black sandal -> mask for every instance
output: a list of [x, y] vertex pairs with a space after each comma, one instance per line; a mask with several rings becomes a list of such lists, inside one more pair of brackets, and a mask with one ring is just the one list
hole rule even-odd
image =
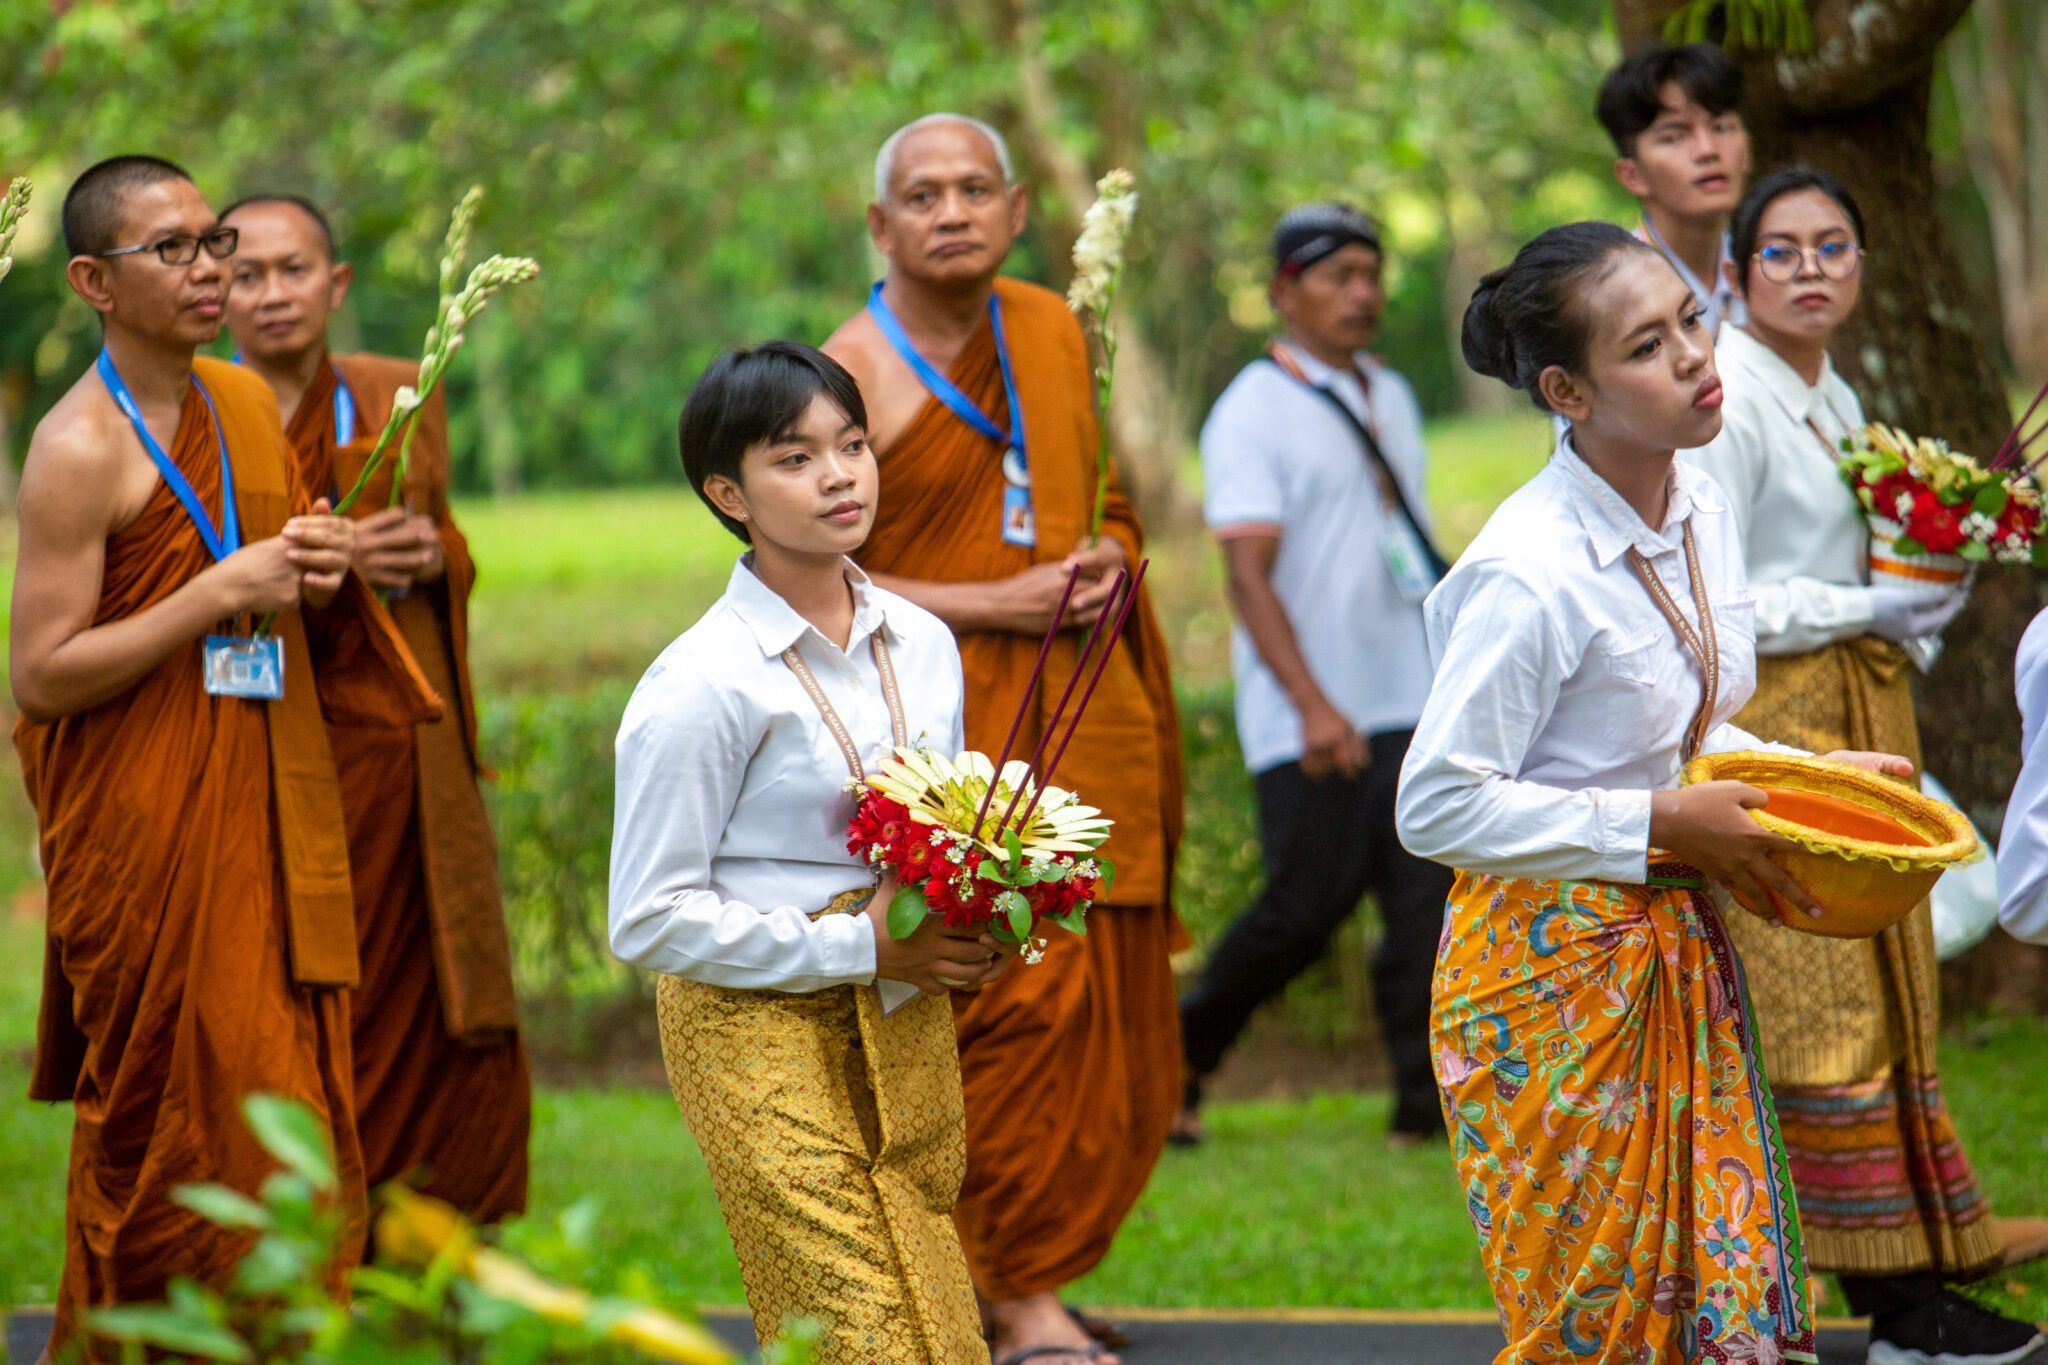
[[1101, 1343], [1093, 1343], [1085, 1347], [1060, 1346], [1050, 1345], [1024, 1348], [1001, 1358], [993, 1365], [1019, 1365], [1023, 1362], [1054, 1357], [1071, 1357], [1084, 1361], [1092, 1361], [1100, 1358], [1107, 1350]]
[[1062, 1308], [1075, 1323], [1095, 1341], [1112, 1350], [1122, 1350], [1130, 1345], [1129, 1339], [1116, 1323], [1110, 1320], [1085, 1314], [1076, 1308], [1062, 1303]]

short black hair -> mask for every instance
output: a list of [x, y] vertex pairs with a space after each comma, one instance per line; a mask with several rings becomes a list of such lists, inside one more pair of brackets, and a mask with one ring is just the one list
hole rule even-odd
[[1746, 295], [1751, 261], [1756, 251], [1762, 216], [1773, 202], [1788, 195], [1808, 190], [1817, 190], [1839, 205], [1849, 220], [1858, 247], [1864, 244], [1864, 223], [1857, 203], [1850, 191], [1834, 175], [1810, 166], [1796, 165], [1772, 172], [1750, 187], [1736, 208], [1730, 227], [1731, 248], [1730, 259], [1736, 263], [1740, 290]]
[[1604, 276], [1623, 253], [1636, 252], [1662, 255], [1617, 225], [1588, 220], [1551, 228], [1523, 246], [1510, 264], [1481, 278], [1461, 322], [1461, 348], [1468, 367], [1528, 394], [1539, 409], [1550, 410], [1538, 387], [1542, 373], [1554, 364], [1569, 372], [1582, 372], [1595, 323], [1581, 296], [1585, 286]]
[[337, 260], [335, 236], [330, 222], [321, 209], [309, 199], [300, 195], [285, 193], [259, 193], [238, 199], [218, 214], [220, 221], [225, 222], [238, 210], [257, 206], [282, 204], [298, 209], [310, 218], [318, 229], [330, 261]]
[[821, 392], [856, 426], [867, 427], [866, 408], [855, 379], [839, 362], [811, 346], [789, 341], [771, 341], [757, 347], [729, 350], [705, 370], [690, 393], [679, 423], [680, 458], [688, 481], [722, 525], [745, 543], [752, 544], [748, 527], [724, 514], [711, 500], [704, 487], [709, 478], [720, 475], [740, 483], [744, 452], [757, 443], [785, 438]]
[[73, 257], [97, 255], [121, 245], [115, 239], [123, 224], [127, 198], [131, 193], [168, 180], [193, 179], [181, 166], [160, 157], [132, 154], [104, 159], [83, 172], [67, 191], [62, 210], [62, 229], [68, 254]]
[[1656, 45], [1627, 56], [1605, 76], [1600, 87], [1595, 112], [1622, 157], [1634, 157], [1637, 140], [1662, 114], [1661, 93], [1666, 84], [1676, 83], [1689, 99], [1715, 116], [1739, 110], [1743, 95], [1743, 71], [1720, 46], [1705, 41], [1676, 46]]

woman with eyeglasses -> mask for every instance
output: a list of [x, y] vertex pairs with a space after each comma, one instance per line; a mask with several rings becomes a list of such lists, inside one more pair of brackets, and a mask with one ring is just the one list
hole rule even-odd
[[[1758, 737], [1813, 751], [1873, 750], [1920, 758], [1904, 641], [1937, 633], [1963, 605], [1965, 588], [1870, 586], [1865, 518], [1837, 468], [1841, 439], [1866, 421], [1859, 400], [1828, 359], [1835, 331], [1858, 303], [1864, 224], [1852, 195], [1826, 172], [1794, 167], [1761, 179], [1738, 205], [1731, 229], [1730, 281], [1747, 303], [1747, 322], [1720, 330], [1715, 356], [1725, 387], [1722, 431], [1712, 444], [1679, 457], [1705, 469], [1725, 491], [1739, 528], [1756, 605], [1757, 690], [1734, 722]], [[1751, 915], [1725, 921], [1748, 975], [1761, 1047], [1789, 1156], [1810, 1268], [1838, 1273], [1852, 1312], [1873, 1317], [1870, 1363], [2012, 1361], [2048, 1354], [2033, 1326], [1997, 1316], [1942, 1286], [1995, 1268], [2006, 1251], [1942, 1101], [1935, 1060], [1936, 968], [1930, 913], [1924, 902], [1907, 921], [1872, 940], [1842, 940], [1799, 933]]]

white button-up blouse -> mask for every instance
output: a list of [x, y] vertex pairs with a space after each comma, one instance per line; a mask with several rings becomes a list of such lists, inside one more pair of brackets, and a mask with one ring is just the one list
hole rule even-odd
[[1706, 447], [1679, 452], [1679, 459], [1707, 470], [1726, 498], [1745, 547], [1745, 566], [1756, 601], [1757, 650], [1764, 655], [1802, 654], [1868, 631], [1873, 615], [1866, 587], [1869, 537], [1864, 514], [1838, 470], [1840, 440], [1865, 422], [1856, 394], [1825, 361], [1818, 384], [1810, 385], [1786, 361], [1739, 326], [1727, 326], [1719, 333], [1715, 359], [1726, 390], [1721, 434]]
[[1539, 879], [1587, 879], [1639, 884], [1647, 875], [1651, 792], [1677, 785], [1682, 744], [1702, 698], [1699, 668], [1627, 560], [1630, 545], [1641, 551], [1695, 631], [1698, 626], [1684, 550], [1683, 525], [1690, 518], [1718, 640], [1721, 683], [1705, 752], [1769, 747], [1726, 722], [1754, 692], [1753, 610], [1734, 521], [1712, 479], [1682, 463], [1674, 465], [1665, 524], [1653, 530], [1574, 452], [1567, 434], [1544, 470], [1505, 501], [1424, 606], [1438, 673], [1403, 768], [1397, 806], [1399, 836], [1412, 853], [1469, 871]]
[[[616, 804], [610, 879], [609, 930], [613, 953], [631, 965], [726, 987], [806, 992], [875, 980], [876, 952], [870, 921], [863, 915], [810, 916], [842, 892], [874, 885], [876, 874], [847, 851], [847, 825], [855, 806], [847, 760], [818, 709], [780, 654], [794, 643], [873, 772], [892, 747], [892, 724], [869, 638], [880, 630], [888, 643], [910, 741], [923, 737], [948, 756], [963, 748], [963, 677], [955, 640], [940, 619], [846, 567], [857, 605], [848, 645], [843, 652], [755, 577], [745, 556], [734, 568], [726, 594], [652, 663], [627, 705], [616, 745]], [[905, 983], [891, 995], [915, 994]]]

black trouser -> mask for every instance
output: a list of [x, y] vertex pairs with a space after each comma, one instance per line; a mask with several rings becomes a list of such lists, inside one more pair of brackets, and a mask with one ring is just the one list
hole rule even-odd
[[1297, 763], [1284, 764], [1255, 775], [1266, 884], [1257, 899], [1237, 918], [1210, 954], [1201, 978], [1180, 1004], [1186, 1065], [1193, 1078], [1212, 1073], [1257, 1007], [1277, 994], [1323, 953], [1332, 935], [1369, 891], [1376, 896], [1384, 928], [1371, 968], [1375, 1003], [1395, 1082], [1394, 1132], [1424, 1134], [1440, 1131], [1443, 1124], [1428, 1042], [1431, 978], [1453, 873], [1406, 852], [1396, 835], [1395, 804], [1399, 773], [1413, 731], [1398, 731], [1370, 737], [1371, 767], [1357, 778], [1309, 779]]
[[1907, 1312], [1938, 1297], [1942, 1288], [1942, 1277], [1933, 1271], [1919, 1271], [1887, 1276], [1857, 1276], [1837, 1274], [1852, 1313], [1875, 1318], [1884, 1318]]

